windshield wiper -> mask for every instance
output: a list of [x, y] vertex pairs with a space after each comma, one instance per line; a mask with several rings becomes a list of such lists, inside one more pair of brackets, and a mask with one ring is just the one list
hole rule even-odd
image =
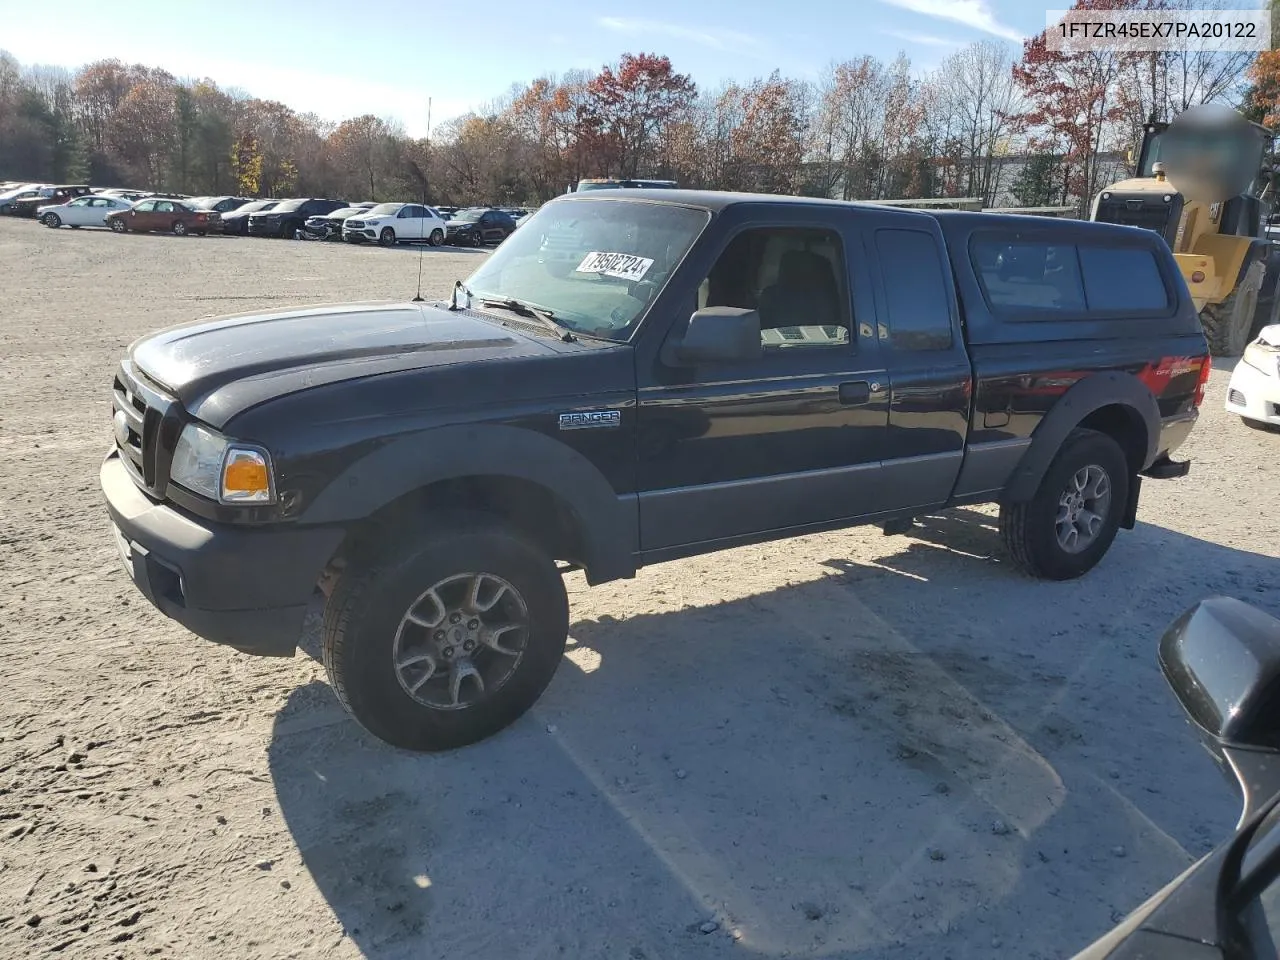
[[536, 319], [545, 327], [555, 333], [563, 342], [573, 342], [576, 338], [574, 332], [554, 319], [554, 313], [547, 309], [517, 298], [480, 298], [479, 303], [483, 306], [494, 306], [506, 309], [518, 314]]

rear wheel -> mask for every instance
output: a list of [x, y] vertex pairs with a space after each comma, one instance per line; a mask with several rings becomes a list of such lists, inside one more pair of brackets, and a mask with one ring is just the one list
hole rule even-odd
[[1095, 566], [1107, 552], [1116, 535], [1128, 500], [1130, 479], [1129, 466], [1119, 445], [1110, 436], [1091, 430], [1078, 429], [1070, 433], [1047, 470], [1032, 500], [1000, 505], [1000, 533], [1014, 561], [1028, 574], [1041, 579], [1062, 580], [1077, 578]]
[[331, 683], [341, 703], [372, 734], [393, 745], [414, 750], [444, 750], [463, 746], [493, 735], [526, 713], [548, 685], [562, 657], [568, 628], [568, 605], [563, 583], [550, 556], [487, 514], [462, 513], [436, 518], [417, 535], [409, 535], [361, 559], [350, 561], [327, 601], [324, 617], [324, 663]]
[[396, 245], [396, 236], [394, 230], [389, 227], [381, 229], [378, 242], [385, 247], [390, 247]]
[[1217, 357], [1232, 357], [1241, 355], [1248, 341], [1253, 325], [1258, 298], [1266, 268], [1265, 263], [1255, 262], [1250, 266], [1232, 294], [1219, 304], [1206, 304], [1199, 314], [1211, 355]]
[[54, 213], [49, 213], [45, 215], [43, 222], [46, 226], [55, 229], [61, 226], [62, 223], [59, 216]]
[[110, 228], [113, 232], [122, 233], [127, 232], [127, 226], [123, 220], [124, 219], [117, 218], [110, 221]]
[[178, 236], [187, 236], [188, 230], [186, 223], [181, 220], [176, 220], [172, 225], [172, 232]]
[[441, 229], [437, 228], [430, 233], [429, 240], [429, 245], [436, 247], [443, 245], [445, 237], [444, 233]]

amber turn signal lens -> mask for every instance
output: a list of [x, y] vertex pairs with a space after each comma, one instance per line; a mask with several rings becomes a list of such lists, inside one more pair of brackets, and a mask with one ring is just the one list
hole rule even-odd
[[223, 471], [222, 484], [222, 500], [232, 502], [269, 502], [271, 498], [270, 468], [264, 455], [257, 450], [232, 449], [228, 452]]

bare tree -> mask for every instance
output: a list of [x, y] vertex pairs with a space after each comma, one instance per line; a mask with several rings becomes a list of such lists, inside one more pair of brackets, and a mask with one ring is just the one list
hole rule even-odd
[[981, 197], [987, 205], [993, 203], [998, 187], [998, 158], [1013, 132], [1013, 119], [1022, 109], [1020, 93], [1013, 77], [1013, 58], [1002, 43], [990, 41], [974, 43], [946, 58], [929, 80], [936, 97], [935, 119], [942, 121], [935, 126], [936, 133], [953, 142], [956, 149], [949, 154], [957, 164], [955, 187], [965, 196]]

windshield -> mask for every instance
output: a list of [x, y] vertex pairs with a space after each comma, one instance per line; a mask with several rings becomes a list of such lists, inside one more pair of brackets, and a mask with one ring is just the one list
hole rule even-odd
[[273, 208], [273, 212], [291, 212], [296, 210], [302, 206], [306, 201], [305, 199], [290, 199], [281, 201]]
[[339, 209], [325, 216], [336, 218], [343, 217], [354, 216], [358, 214], [365, 214], [365, 208], [351, 207]]
[[240, 213], [250, 213], [273, 209], [277, 205], [279, 201], [269, 201], [262, 200], [258, 201], [254, 201], [238, 208], [233, 212]]
[[367, 210], [364, 215], [371, 217], [394, 215], [405, 205], [401, 203], [381, 203]]
[[470, 209], [458, 211], [451, 218], [459, 221], [470, 222], [478, 221], [481, 216], [485, 211], [482, 209]]
[[574, 331], [613, 340], [626, 340], [632, 332], [637, 319], [663, 286], [710, 218], [707, 212], [673, 205], [613, 200], [558, 201], [542, 208], [516, 232], [468, 279], [467, 285], [475, 299], [518, 299], [553, 312], [556, 320]]

